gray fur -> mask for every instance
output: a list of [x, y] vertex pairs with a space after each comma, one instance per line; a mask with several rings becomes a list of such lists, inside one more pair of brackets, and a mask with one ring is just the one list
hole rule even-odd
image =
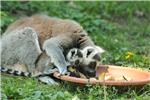
[[67, 37], [63, 35], [60, 35], [49, 39], [45, 41], [43, 46], [43, 50], [45, 50], [47, 55], [51, 57], [51, 63], [52, 63], [56, 66], [57, 66], [58, 69], [61, 74], [65, 74], [67, 71], [67, 69], [68, 63], [66, 62], [64, 54], [63, 55], [65, 48], [66, 48], [72, 44], [71, 38], [70, 40], [68, 37]]
[[83, 55], [80, 49], [76, 48], [72, 48], [74, 49], [70, 49], [66, 56], [68, 62], [72, 65], [76, 65], [76, 61], [78, 61], [78, 65], [80, 63], [82, 63], [83, 57]]
[[[47, 53], [48, 51], [50, 55], [48, 56], [43, 57], [36, 63], [36, 62], [41, 54], [42, 52], [39, 46], [37, 34], [32, 28], [27, 27], [22, 29], [13, 31], [12, 32], [8, 34], [3, 36], [1, 40], [2, 44], [2, 66], [8, 67], [6, 66], [9, 65], [12, 67], [13, 70], [13, 66], [17, 63], [21, 64], [25, 64], [27, 66], [28, 72], [24, 72], [24, 76], [30, 75], [27, 73], [32, 73], [32, 76], [35, 77], [43, 74], [47, 74], [47, 75], [52, 73], [52, 68], [54, 67], [53, 62], [57, 65], [56, 66], [62, 67], [62, 71], [63, 69], [62, 65], [63, 63], [61, 62], [66, 60], [65, 59], [61, 59], [61, 57], [59, 57], [59, 49], [57, 46], [56, 48], [52, 45], [55, 43], [46, 43], [47, 47], [45, 49]], [[15, 71], [16, 73], [14, 74], [20, 75], [21, 73], [22, 72], [18, 70], [14, 70], [12, 73], [13, 75]], [[66, 62], [63, 62], [67, 65], [63, 65], [64, 67], [68, 67]], [[60, 51], [61, 55], [63, 55], [61, 49]], [[53, 59], [52, 59], [52, 63], [50, 58], [55, 58]], [[2, 71], [5, 72], [8, 70], [6, 67], [6, 71]], [[59, 58], [58, 60], [57, 62], [57, 58]], [[66, 71], [67, 70], [63, 71], [66, 72]], [[51, 77], [50, 80], [52, 80]], [[56, 53], [56, 58], [55, 56]], [[50, 44], [50, 48], [49, 46]], [[36, 68], [35, 66], [36, 65]]]
[[12, 33], [8, 34], [3, 36], [1, 41], [2, 43], [2, 66], [11, 65], [13, 65], [19, 62], [20, 63], [24, 64], [28, 66], [28, 71], [31, 72], [35, 69], [35, 61], [36, 61], [38, 57], [41, 53], [42, 52], [39, 46], [38, 41], [37, 35], [36, 33], [32, 28], [26, 27], [26, 28], [19, 30], [12, 31]]

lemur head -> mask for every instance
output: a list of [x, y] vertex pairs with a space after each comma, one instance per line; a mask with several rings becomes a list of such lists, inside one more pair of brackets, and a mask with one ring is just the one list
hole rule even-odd
[[100, 59], [100, 54], [104, 52], [104, 50], [97, 46], [93, 47], [89, 46], [81, 50], [76, 48], [70, 50], [67, 55], [67, 60], [72, 64], [70, 65], [75, 65], [78, 71], [82, 73], [87, 77], [95, 77], [96, 71], [96, 67], [99, 63]]
[[80, 64], [82, 62], [83, 56], [83, 55], [80, 49], [74, 48], [73, 49], [69, 49], [71, 50], [69, 51], [66, 57], [70, 64], [72, 65], [76, 65], [76, 66]]
[[100, 62], [101, 58], [100, 55], [101, 57], [101, 53], [105, 52], [104, 51], [103, 49], [97, 46], [91, 47], [92, 46], [88, 46], [86, 47], [81, 50], [83, 55], [83, 59], [81, 64], [80, 62], [80, 69], [78, 69], [80, 72], [84, 74], [88, 77], [95, 77], [96, 73], [96, 71], [97, 67]]

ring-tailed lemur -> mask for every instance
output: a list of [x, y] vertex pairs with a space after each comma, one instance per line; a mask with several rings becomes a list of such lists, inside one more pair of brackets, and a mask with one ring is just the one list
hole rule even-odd
[[[10, 68], [14, 70], [19, 68], [15, 66], [12, 65], [18, 64], [22, 65], [23, 69], [27, 69], [22, 71], [24, 72], [33, 73], [33, 72], [37, 72], [38, 73], [34, 75], [45, 74], [43, 71], [48, 70], [46, 69], [51, 70], [54, 64], [57, 68], [61, 74], [65, 74], [67, 72], [67, 68], [68, 64], [65, 58], [66, 54], [67, 54], [66, 51], [72, 49], [70, 48], [75, 48], [82, 49], [82, 50], [88, 46], [90, 46], [96, 49], [96, 46], [87, 33], [80, 24], [72, 20], [55, 18], [43, 15], [34, 15], [34, 16], [22, 18], [23, 19], [18, 20], [10, 25], [5, 32], [1, 39], [2, 44], [1, 57], [1, 66], [5, 67], [9, 66]], [[82, 65], [86, 65], [87, 63], [83, 62], [86, 64], [80, 64]], [[53, 65], [50, 67], [51, 63]], [[87, 72], [89, 71], [84, 71]]]
[[[69, 66], [68, 67], [68, 71], [71, 72], [71, 76], [75, 76], [80, 77], [79, 73], [80, 71], [83, 75], [84, 73], [86, 77], [89, 77], [90, 75], [94, 77], [96, 69], [96, 67], [99, 63], [100, 59], [100, 52], [92, 47], [88, 47], [90, 46], [83, 48], [85, 49], [80, 49], [76, 48], [70, 49], [66, 56], [67, 61]], [[20, 70], [15, 70], [5, 67], [0, 67], [0, 71], [6, 73], [15, 75], [19, 76], [23, 76], [30, 77], [32, 76], [32, 73], [28, 72], [18, 71]], [[52, 71], [59, 71], [55, 69], [55, 70]], [[72, 71], [71, 68], [71, 67], [73, 67]]]

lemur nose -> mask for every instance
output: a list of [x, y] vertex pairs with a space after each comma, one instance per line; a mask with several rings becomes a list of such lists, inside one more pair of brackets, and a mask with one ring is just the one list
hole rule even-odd
[[97, 62], [95, 61], [94, 61], [89, 64], [89, 65], [91, 69], [95, 70], [96, 66], [97, 66]]
[[75, 65], [77, 65], [81, 62], [78, 60], [77, 60], [75, 61]]
[[96, 73], [96, 71], [94, 69], [93, 71], [89, 71], [88, 74], [90, 77], [95, 77]]

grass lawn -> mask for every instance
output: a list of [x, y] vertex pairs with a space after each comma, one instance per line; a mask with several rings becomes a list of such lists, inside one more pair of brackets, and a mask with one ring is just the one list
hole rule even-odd
[[[1, 34], [4, 32], [8, 25], [16, 20], [20, 17], [27, 15], [31, 15], [37, 13], [45, 13], [51, 16], [56, 16], [62, 18], [66, 18], [75, 20], [80, 23], [89, 34], [95, 43], [103, 48], [107, 51], [101, 56], [103, 57], [102, 62], [104, 64], [125, 65], [123, 66], [135, 67], [144, 70], [150, 70], [150, 8], [150, 2], [80, 2], [70, 2], [66, 1], [60, 2], [32, 2], [34, 1], [28, 2], [24, 1], [20, 2], [2, 1], [1, 4], [1, 30]], [[60, 82], [60, 86], [49, 86], [37, 81], [36, 79], [14, 76], [7, 75], [1, 74], [1, 92], [2, 100], [55, 100], [99, 100], [104, 99], [104, 94], [108, 100], [116, 99], [121, 100], [149, 100], [150, 96], [150, 84], [146, 85], [142, 87], [115, 87], [111, 86], [106, 87], [106, 93], [103, 86], [94, 86], [88, 85], [84, 86], [80, 86], [66, 82]]]

